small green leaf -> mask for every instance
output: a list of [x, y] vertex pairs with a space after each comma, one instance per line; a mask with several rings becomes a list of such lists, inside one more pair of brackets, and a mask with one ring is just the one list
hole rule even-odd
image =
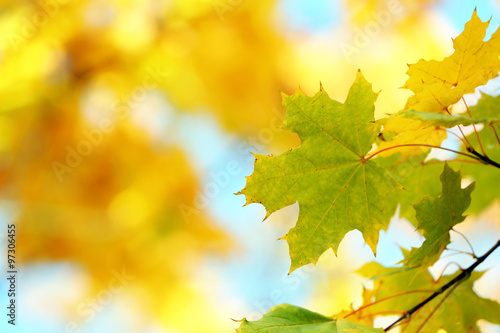
[[236, 332], [241, 333], [251, 333], [255, 332], [264, 333], [312, 333], [316, 332], [335, 333], [378, 333], [385, 332], [381, 329], [376, 329], [347, 321], [343, 319], [333, 319], [311, 311], [295, 306], [288, 304], [281, 304], [274, 307], [258, 321], [248, 321], [245, 319], [241, 320], [242, 323]]
[[465, 220], [465, 216], [462, 215], [469, 206], [471, 201], [471, 193], [475, 187], [475, 183], [472, 183], [464, 189], [461, 188], [461, 176], [460, 171], [455, 172], [445, 163], [444, 169], [441, 175], [442, 191], [441, 195], [437, 198], [425, 197], [418, 203], [414, 205], [418, 222], [418, 228], [422, 230], [426, 239], [420, 248], [412, 250], [409, 257], [405, 263], [408, 267], [421, 266], [425, 268], [434, 264], [439, 258], [444, 249], [450, 242], [450, 238], [449, 231], [457, 224]]
[[[426, 123], [427, 126], [441, 126], [449, 128], [459, 125], [467, 126], [473, 124], [478, 124], [482, 123], [487, 124], [496, 124], [500, 123], [500, 118], [496, 117], [481, 118], [475, 117], [467, 117], [457, 116], [440, 113], [435, 113], [421, 112], [410, 110], [412, 111], [403, 111], [396, 114], [386, 119], [393, 117], [402, 117], [415, 120], [418, 120]], [[383, 121], [380, 122], [383, 124]]]

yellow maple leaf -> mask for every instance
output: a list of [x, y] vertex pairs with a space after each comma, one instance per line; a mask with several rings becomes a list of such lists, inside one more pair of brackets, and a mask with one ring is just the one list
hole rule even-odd
[[[413, 91], [414, 95], [407, 100], [404, 110], [412, 110], [424, 112], [448, 112], [448, 107], [458, 102], [464, 94], [474, 92], [475, 88], [486, 83], [492, 78], [497, 76], [500, 69], [500, 30], [496, 31], [488, 41], [483, 41], [489, 22], [482, 22], [474, 11], [471, 20], [466, 23], [463, 33], [453, 40], [455, 52], [441, 61], [432, 60], [428, 61], [422, 59], [415, 64], [410, 65], [407, 73], [410, 77], [406, 82], [403, 88]], [[429, 150], [429, 147], [405, 147], [386, 150], [388, 148], [410, 144], [415, 144], [439, 146], [447, 136], [443, 127], [429, 127], [419, 121], [395, 117], [384, 121], [384, 133], [398, 133], [392, 140], [383, 142], [378, 147], [378, 151], [385, 150], [380, 156], [388, 156], [398, 152], [405, 158], [421, 154]]]
[[[400, 117], [396, 117], [390, 119], [384, 123], [384, 133], [399, 133], [393, 140], [381, 142], [378, 146], [377, 151], [385, 150], [378, 155], [383, 156], [389, 156], [398, 152], [401, 154], [402, 160], [412, 157], [414, 157], [429, 151], [430, 147], [427, 146], [438, 146], [447, 138], [447, 134], [444, 128], [438, 126], [430, 127], [422, 122], [416, 120], [406, 119]], [[409, 129], [401, 133], [401, 129], [406, 128], [407, 125]], [[403, 146], [408, 144], [417, 145], [422, 145], [420, 146]], [[396, 146], [402, 146], [395, 149], [387, 149]]]
[[483, 41], [489, 22], [482, 22], [474, 11], [471, 20], [466, 23], [463, 33], [453, 40], [455, 52], [441, 61], [426, 61], [422, 59], [415, 64], [410, 65], [407, 73], [410, 77], [403, 87], [412, 91], [416, 94], [408, 99], [405, 110], [413, 110], [425, 112], [441, 112], [451, 105], [457, 103], [464, 94], [474, 92], [475, 88], [486, 83], [492, 78], [496, 77], [500, 69], [500, 30], [496, 31], [488, 41]]

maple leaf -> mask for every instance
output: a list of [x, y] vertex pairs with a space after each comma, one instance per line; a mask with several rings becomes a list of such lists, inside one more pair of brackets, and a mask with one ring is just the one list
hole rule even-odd
[[442, 162], [434, 159], [426, 161], [427, 154], [421, 154], [413, 157], [403, 158], [398, 154], [387, 157], [380, 158], [376, 161], [392, 174], [397, 182], [403, 186], [406, 191], [400, 191], [397, 196], [390, 196], [388, 205], [395, 207], [399, 206], [399, 216], [405, 218], [415, 226], [418, 226], [418, 222], [415, 216], [415, 210], [412, 205], [421, 200], [425, 195], [434, 196], [439, 196], [441, 189], [440, 183], [435, 181], [437, 180], [442, 171]]
[[487, 42], [483, 41], [489, 22], [481, 22], [475, 10], [470, 21], [466, 23], [464, 30], [453, 42], [455, 52], [441, 61], [432, 60], [426, 61], [422, 59], [415, 64], [410, 65], [407, 73], [410, 77], [403, 87], [415, 92], [414, 96], [408, 99], [405, 109], [426, 112], [441, 112], [449, 106], [458, 102], [464, 94], [474, 92], [475, 88], [486, 83], [492, 78], [497, 77], [500, 70], [500, 30], [496, 31]]
[[281, 332], [304, 332], [321, 332], [342, 333], [383, 332], [383, 330], [369, 327], [358, 324], [342, 319], [333, 319], [311, 311], [295, 306], [288, 304], [281, 304], [274, 307], [258, 321], [248, 321], [245, 319], [241, 320], [242, 323], [236, 331], [240, 333], [265, 332], [271, 333], [274, 332], [280, 333]]
[[500, 123], [500, 118], [496, 117], [468, 117], [458, 116], [440, 113], [434, 113], [422, 112], [410, 110], [411, 111], [406, 111], [400, 112], [391, 117], [385, 119], [391, 119], [401, 117], [409, 119], [417, 120], [423, 122], [426, 127], [431, 126], [441, 126], [449, 128], [459, 125], [467, 126], [473, 124], [478, 124], [482, 123], [491, 124], [496, 124]]
[[[473, 289], [474, 283], [485, 273], [472, 272], [469, 278], [459, 284], [448, 297], [444, 297], [446, 293], [441, 294], [412, 315], [411, 321], [401, 325], [403, 332], [415, 332], [423, 326], [425, 332], [436, 332], [440, 329], [455, 333], [462, 333], [479, 332], [477, 322], [482, 319], [495, 324], [500, 324], [500, 304], [495, 301], [479, 297]], [[372, 290], [365, 290], [371, 300], [371, 305], [360, 309], [358, 316], [363, 317], [369, 316], [373, 317], [383, 313], [399, 313], [410, 309], [424, 300], [435, 291], [453, 279], [455, 276], [445, 276], [436, 282], [428, 271], [421, 271], [419, 276], [415, 279], [415, 272], [411, 269], [387, 268], [377, 263], [372, 262], [363, 267], [357, 272], [366, 277], [376, 276], [371, 279], [375, 282]]]
[[356, 229], [362, 232], [366, 242], [375, 253], [380, 228], [386, 229], [393, 211], [385, 211], [384, 206], [385, 199], [390, 190], [400, 187], [387, 171], [376, 162], [367, 157], [381, 126], [374, 122], [374, 103], [377, 96], [359, 70], [344, 104], [331, 100], [322, 88], [314, 97], [305, 96], [300, 90], [291, 96], [284, 96], [283, 102], [286, 112], [284, 123], [285, 128], [298, 134], [301, 140], [301, 147], [293, 149], [278, 156], [256, 155], [254, 173], [248, 177], [246, 187], [238, 194], [246, 194], [246, 204], [258, 202], [264, 205], [267, 211], [266, 218], [273, 212], [298, 201], [300, 210], [297, 224], [283, 238], [289, 243], [292, 262], [290, 272], [307, 263], [316, 263], [320, 255], [330, 247], [336, 252], [339, 244], [347, 232]]
[[[453, 40], [455, 52], [441, 61], [432, 60], [428, 61], [422, 59], [415, 64], [410, 64], [407, 73], [410, 77], [403, 87], [415, 93], [407, 101], [404, 110], [409, 111], [441, 113], [446, 111], [449, 106], [458, 102], [464, 94], [474, 92], [475, 88], [486, 83], [492, 78], [496, 77], [500, 68], [500, 30], [496, 31], [488, 41], [483, 42], [489, 22], [481, 22], [475, 10], [471, 19], [466, 25], [463, 32]], [[378, 151], [384, 150], [390, 147], [399, 146], [407, 144], [421, 144], [437, 146], [446, 138], [446, 132], [440, 127], [430, 127], [417, 120], [400, 117], [396, 117], [385, 120], [383, 133], [399, 133], [390, 141], [380, 143]], [[407, 157], [412, 157], [427, 152], [429, 148], [402, 147], [381, 152], [381, 156], [389, 156], [398, 152]]]
[[418, 222], [418, 228], [422, 230], [426, 239], [420, 248], [412, 250], [408, 258], [405, 262], [407, 266], [421, 266], [424, 268], [431, 266], [437, 261], [445, 248], [450, 242], [450, 238], [449, 231], [457, 224], [465, 220], [465, 216], [462, 215], [471, 203], [471, 193], [475, 187], [475, 183], [471, 183], [464, 189], [461, 188], [461, 176], [460, 171], [455, 172], [446, 163], [440, 178], [442, 185], [442, 192], [440, 196], [436, 198], [432, 198], [427, 196], [414, 206]]
[[[390, 140], [381, 142], [378, 146], [377, 151], [379, 156], [387, 157], [395, 154], [400, 153], [403, 158], [414, 158], [420, 155], [428, 153], [430, 148], [425, 145], [438, 146], [447, 138], [446, 130], [440, 127], [430, 127], [420, 121], [401, 117], [387, 119], [384, 124], [383, 134], [397, 134]], [[417, 144], [422, 146], [404, 146], [409, 144]]]

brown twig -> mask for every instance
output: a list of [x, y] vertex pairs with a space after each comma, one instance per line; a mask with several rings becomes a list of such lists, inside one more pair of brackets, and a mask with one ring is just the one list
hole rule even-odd
[[451, 287], [464, 281], [469, 278], [471, 274], [477, 266], [481, 264], [484, 260], [500, 246], [500, 240], [498, 240], [496, 244], [487, 252], [482, 256], [477, 259], [473, 264], [463, 271], [453, 279], [434, 292], [434, 293], [409, 310], [404, 312], [402, 316], [390, 325], [383, 330], [386, 332], [393, 328], [401, 322], [409, 318], [417, 311], [438, 296], [443, 293]]

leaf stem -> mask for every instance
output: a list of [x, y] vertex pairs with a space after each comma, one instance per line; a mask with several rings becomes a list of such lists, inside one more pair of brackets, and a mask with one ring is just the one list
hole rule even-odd
[[[486, 157], [487, 157], [487, 155], [484, 150], [478, 134], [478, 132], [474, 123], [473, 125], [472, 123], [474, 131], [477, 138], [478, 142], [479, 145], [483, 155]], [[463, 96], [462, 99], [466, 108], [468, 114], [472, 119], [472, 116], [469, 108]]]
[[409, 294], [411, 293], [426, 292], [430, 293], [434, 291], [435, 290], [412, 290], [410, 291], [402, 292], [397, 294], [391, 295], [380, 299], [376, 301], [362, 306], [343, 317], [344, 319], [364, 309], [377, 304], [384, 301], [400, 296]]
[[495, 245], [487, 252], [482, 256], [477, 259], [473, 264], [463, 271], [453, 279], [434, 292], [434, 293], [409, 310], [405, 312], [402, 316], [390, 325], [383, 330], [386, 332], [393, 328], [397, 325], [402, 321], [409, 318], [418, 310], [451, 287], [462, 282], [470, 277], [470, 275], [475, 268], [479, 265], [492, 253], [500, 246], [500, 238]]
[[488, 126], [492, 128], [493, 131], [499, 145], [500, 145], [500, 139], [494, 126], [492, 125], [494, 124], [488, 124]]
[[375, 316], [387, 314], [402, 313], [404, 313], [404, 311], [392, 310], [388, 310], [386, 311], [382, 311], [368, 314], [362, 317], [359, 318], [362, 319], [363, 319]]
[[466, 242], [470, 248], [472, 252], [472, 255], [474, 259], [477, 259], [477, 255], [476, 257], [474, 249], [472, 246], [472, 245], [466, 236], [462, 233], [457, 230], [453, 229], [453, 227], [452, 226], [451, 230], [460, 235]]
[[473, 259], [477, 259], [477, 256], [469, 252], [455, 249], [447, 248], [445, 249], [449, 251], [453, 251], [456, 253], [452, 253], [441, 257], [439, 258], [442, 259], [450, 257], [456, 255], [463, 254], [471, 256]]
[[[392, 149], [404, 147], [426, 147], [445, 150], [448, 151], [461, 155], [463, 155], [480, 161], [483, 160], [479, 157], [473, 156], [469, 154], [442, 147], [433, 145], [423, 144], [405, 144], [401, 145], [398, 145], [386, 148], [383, 149], [375, 152], [371, 155], [364, 159], [368, 160], [372, 158], [378, 154], [384, 151], [386, 151]], [[471, 150], [470, 152], [475, 155]], [[469, 151], [469, 147], [468, 150]]]
[[[459, 139], [461, 140], [465, 147], [469, 146], [471, 144], [466, 140], [465, 135], [463, 138], [461, 137], [457, 134], [449, 130], [446, 130], [446, 132], [454, 135]], [[459, 129], [461, 130], [460, 127]], [[463, 132], [462, 133], [463, 135]]]
[[[437, 277], [436, 283], [440, 281], [440, 280], [444, 274], [447, 268], [452, 265], [456, 265], [460, 271], [462, 269], [458, 263], [454, 262], [449, 262], [449, 264], [448, 262], [442, 270], [441, 273], [438, 278]], [[456, 252], [455, 254], [457, 254]]]
[[[463, 140], [465, 140], [464, 144], [466, 148], [471, 147], [472, 147], [472, 146], [468, 140], [466, 136], [462, 130], [462, 129], [460, 125], [457, 125], [457, 127], [461, 133], [463, 137]], [[446, 107], [446, 111], [450, 116], [451, 114], [451, 113]], [[470, 113], [469, 114], [470, 116]]]

